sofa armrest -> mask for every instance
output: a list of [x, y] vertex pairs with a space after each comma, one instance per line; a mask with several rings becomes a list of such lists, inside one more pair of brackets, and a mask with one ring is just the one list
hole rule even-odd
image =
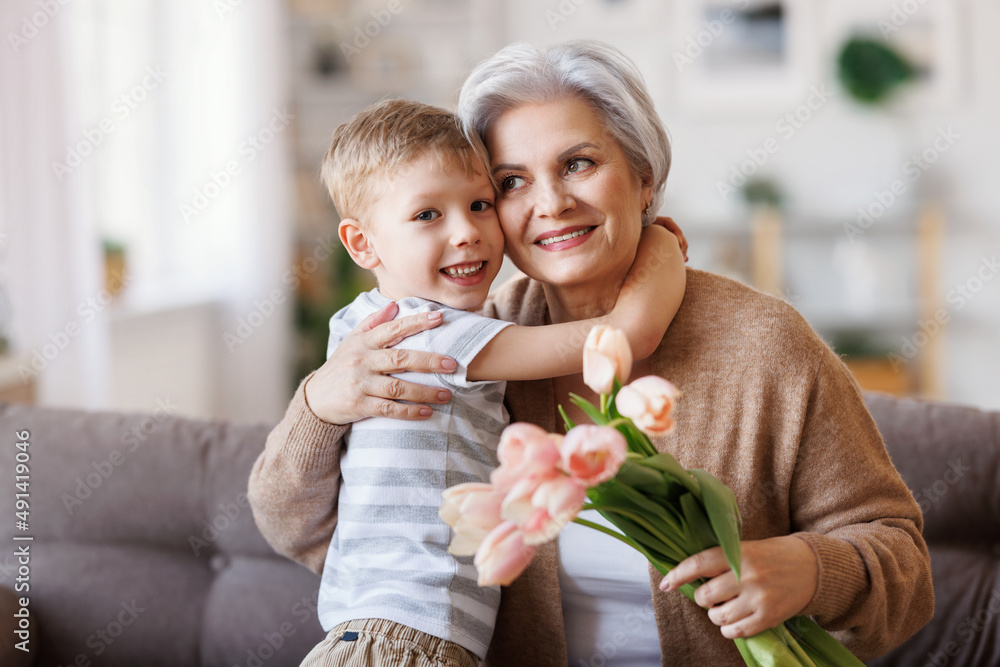
[[[17, 648], [16, 644], [20, 641], [15, 633], [18, 628], [19, 619], [13, 615], [20, 610], [19, 597], [13, 590], [6, 586], [0, 584], [0, 665], [7, 667], [29, 667], [34, 664], [37, 650], [26, 652]], [[37, 642], [39, 637], [36, 617], [29, 612], [28, 622], [32, 641], [29, 645], [34, 649], [38, 646]]]

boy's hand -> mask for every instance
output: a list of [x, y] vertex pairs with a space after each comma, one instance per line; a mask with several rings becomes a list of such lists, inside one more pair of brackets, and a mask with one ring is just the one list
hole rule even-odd
[[775, 626], [800, 613], [811, 601], [818, 586], [819, 564], [811, 546], [802, 539], [790, 535], [759, 540], [741, 542], [741, 578], [738, 583], [720, 547], [705, 550], [682, 561], [660, 583], [661, 590], [675, 590], [700, 578], [709, 580], [696, 590], [694, 598], [697, 604], [708, 609], [709, 619], [721, 628], [726, 638], [748, 637]]
[[430, 417], [432, 409], [419, 403], [447, 403], [452, 396], [446, 390], [400, 380], [387, 375], [404, 372], [451, 373], [457, 368], [456, 362], [446, 356], [434, 353], [400, 349], [385, 349], [416, 333], [438, 326], [442, 320], [441, 312], [412, 315], [394, 321], [399, 308], [393, 303], [363, 320], [338, 346], [333, 354], [308, 380], [304, 389], [307, 403], [316, 416], [331, 424], [347, 424], [368, 417], [378, 416], [408, 420], [421, 420]]
[[669, 217], [661, 217], [656, 218], [653, 223], [661, 226], [665, 228], [676, 236], [685, 262], [688, 262], [688, 243], [681, 229], [673, 219]]

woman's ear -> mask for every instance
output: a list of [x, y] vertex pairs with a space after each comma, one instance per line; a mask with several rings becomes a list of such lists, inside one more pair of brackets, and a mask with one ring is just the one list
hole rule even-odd
[[371, 270], [380, 265], [380, 260], [370, 237], [362, 228], [357, 220], [348, 218], [341, 221], [338, 228], [339, 238], [355, 263], [363, 268]]

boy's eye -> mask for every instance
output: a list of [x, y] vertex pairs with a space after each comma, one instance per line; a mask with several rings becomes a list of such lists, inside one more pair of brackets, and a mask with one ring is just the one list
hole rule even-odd
[[501, 189], [504, 191], [515, 189], [522, 186], [525, 180], [521, 177], [515, 176], [509, 176], [501, 181]]
[[493, 205], [491, 201], [485, 200], [478, 200], [473, 202], [471, 206], [471, 211], [476, 212], [481, 212], [489, 209]]
[[576, 173], [595, 163], [593, 161], [586, 158], [574, 158], [567, 164], [567, 171], [570, 173]]
[[440, 213], [436, 211], [432, 210], [426, 210], [420, 212], [415, 216], [415, 220], [426, 222], [432, 221], [440, 217]]

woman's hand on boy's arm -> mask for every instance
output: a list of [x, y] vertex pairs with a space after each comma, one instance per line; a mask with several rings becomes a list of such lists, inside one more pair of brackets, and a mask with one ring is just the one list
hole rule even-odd
[[647, 358], [655, 351], [678, 310], [682, 301], [686, 285], [686, 271], [678, 237], [657, 225], [651, 225], [643, 229], [635, 259], [622, 287], [615, 307], [609, 315], [608, 324], [623, 331], [628, 339], [635, 359]]
[[388, 375], [403, 372], [452, 373], [457, 367], [455, 361], [441, 354], [395, 348], [386, 349], [412, 335], [439, 325], [443, 318], [439, 311], [414, 315], [394, 320], [399, 308], [393, 303], [367, 318], [339, 344], [330, 357], [305, 385], [305, 397], [309, 407], [317, 417], [331, 424], [347, 424], [368, 417], [378, 416], [408, 420], [427, 419], [433, 412], [424, 403], [447, 403], [451, 397], [447, 390], [403, 381]]

